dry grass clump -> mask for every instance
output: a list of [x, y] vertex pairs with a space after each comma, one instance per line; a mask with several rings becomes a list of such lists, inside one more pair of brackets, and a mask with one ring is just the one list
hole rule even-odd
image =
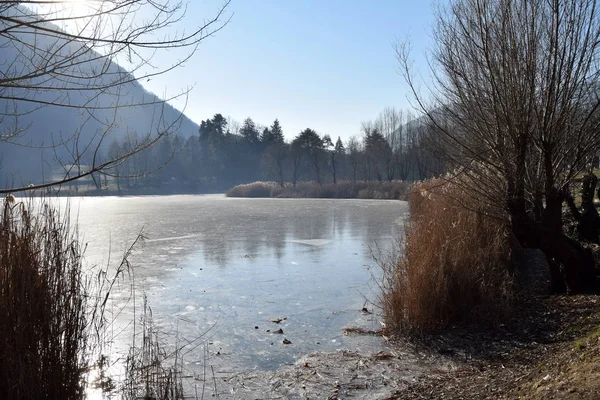
[[403, 181], [381, 182], [359, 181], [342, 181], [335, 184], [332, 183], [320, 185], [315, 182], [299, 182], [295, 187], [289, 184], [282, 187], [275, 182], [255, 182], [248, 184], [238, 185], [230, 189], [225, 195], [229, 197], [268, 197], [291, 198], [346, 198], [401, 200], [406, 200], [409, 187], [408, 183]]
[[126, 361], [126, 376], [121, 392], [123, 399], [132, 400], [142, 399], [153, 400], [175, 400], [184, 399], [182, 376], [183, 361], [177, 351], [169, 355], [161, 345], [158, 336], [158, 331], [152, 320], [152, 313], [144, 296], [141, 337], [134, 337], [134, 342], [130, 348]]
[[401, 181], [386, 181], [384, 182], [367, 182], [359, 189], [356, 197], [363, 199], [376, 199], [399, 200], [407, 200], [410, 186], [407, 182]]
[[382, 303], [388, 327], [405, 333], [418, 334], [429, 333], [456, 324], [476, 324], [493, 325], [503, 321], [510, 315], [512, 295], [512, 281], [508, 267], [510, 262], [509, 229], [504, 222], [487, 216], [474, 199], [457, 186], [440, 180], [433, 180], [418, 184], [409, 192], [410, 220], [406, 227], [406, 236], [402, 255], [380, 263], [385, 273]]
[[92, 320], [87, 312], [88, 302], [87, 283], [81, 269], [82, 249], [69, 225], [68, 218], [62, 219], [56, 210], [46, 204], [32, 214], [32, 207], [20, 202], [14, 205], [13, 200], [4, 202], [1, 210], [0, 233], [0, 399], [71, 399], [83, 397], [84, 379], [88, 362], [88, 330]]
[[227, 197], [237, 197], [260, 198], [265, 198], [272, 197], [271, 194], [272, 189], [278, 186], [278, 184], [274, 182], [258, 181], [252, 183], [237, 185], [227, 191], [226, 194]]

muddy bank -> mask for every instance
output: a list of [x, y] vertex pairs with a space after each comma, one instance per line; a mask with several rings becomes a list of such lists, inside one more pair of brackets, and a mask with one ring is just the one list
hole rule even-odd
[[[345, 350], [332, 353], [316, 353], [303, 357], [294, 364], [272, 371], [247, 372], [234, 374], [222, 369], [214, 369], [214, 376], [207, 377], [204, 390], [206, 399], [216, 393], [220, 399], [400, 399], [409, 400], [434, 398], [451, 400], [466, 399], [596, 399], [600, 390], [599, 370], [600, 356], [600, 299], [597, 295], [572, 297], [538, 297], [535, 306], [514, 325], [487, 331], [475, 332], [457, 329], [418, 343], [396, 342], [384, 351], [368, 354]], [[197, 388], [202, 386], [202, 381], [196, 381]]]
[[[242, 373], [229, 376], [226, 371], [215, 371], [218, 397], [224, 399], [320, 399], [330, 398], [385, 399], [406, 388], [424, 374], [441, 373], [457, 370], [457, 363], [444, 357], [409, 350], [404, 352], [399, 348], [391, 351], [384, 351], [373, 354], [361, 354], [357, 352], [345, 350], [332, 353], [315, 353], [304, 357], [291, 366], [286, 366], [271, 372]], [[206, 393], [215, 394], [211, 382], [207, 382]]]

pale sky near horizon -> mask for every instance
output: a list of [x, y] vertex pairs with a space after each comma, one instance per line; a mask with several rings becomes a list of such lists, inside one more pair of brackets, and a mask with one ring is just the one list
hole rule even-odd
[[[410, 37], [413, 57], [419, 69], [425, 68], [424, 55], [431, 42], [431, 29], [433, 22], [433, 4], [431, 0], [375, 0], [371, 1], [339, 0], [232, 0], [226, 15], [233, 14], [230, 23], [222, 30], [202, 43], [193, 59], [177, 70], [160, 78], [141, 83], [150, 90], [158, 94], [195, 85], [187, 100], [186, 115], [197, 123], [218, 113], [232, 117], [240, 122], [248, 116], [261, 125], [270, 125], [275, 118], [279, 120], [288, 139], [308, 127], [318, 132], [347, 140], [350, 136], [359, 134], [362, 121], [375, 118], [387, 106], [409, 109], [408, 90], [403, 78], [399, 74], [393, 42]], [[188, 17], [207, 18], [220, 3], [216, 1], [193, 1], [188, 4]]]
[[[197, 124], [219, 112], [240, 122], [249, 116], [258, 124], [269, 126], [275, 118], [279, 119], [286, 137], [290, 139], [309, 126], [318, 132], [347, 140], [350, 136], [359, 135], [362, 121], [375, 119], [386, 106], [410, 110], [408, 87], [399, 72], [393, 44], [399, 40], [410, 40], [417, 73], [427, 73], [426, 52], [431, 45], [431, 32], [434, 19], [434, 0], [232, 0], [222, 19], [232, 18], [226, 27], [202, 42], [192, 59], [169, 73], [141, 82], [147, 89], [164, 98], [169, 97], [192, 86], [185, 105], [182, 99], [171, 102]], [[186, 15], [176, 26], [178, 33], [191, 31], [204, 21], [214, 16], [225, 0], [183, 0], [187, 6]], [[183, 54], [171, 50], [156, 52], [152, 63], [165, 69]], [[135, 21], [143, 21], [143, 15], [135, 15]]]

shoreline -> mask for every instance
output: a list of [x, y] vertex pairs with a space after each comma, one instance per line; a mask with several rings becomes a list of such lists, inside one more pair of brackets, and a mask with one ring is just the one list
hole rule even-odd
[[224, 399], [243, 398], [293, 399], [314, 398], [340, 399], [349, 397], [388, 400], [398, 399], [409, 400], [432, 398], [453, 400], [466, 399], [559, 399], [566, 398], [596, 400], [600, 387], [600, 373], [596, 367], [600, 359], [600, 295], [550, 296], [545, 294], [546, 277], [540, 275], [543, 267], [541, 258], [534, 254], [528, 261], [530, 276], [524, 278], [531, 281], [523, 286], [523, 301], [510, 325], [486, 329], [453, 328], [435, 335], [409, 340], [405, 338], [390, 338], [390, 348], [374, 353], [361, 353], [360, 349], [342, 350], [331, 353], [316, 352], [303, 356], [293, 365], [281, 367], [274, 371], [250, 371], [218, 377], [219, 397]]

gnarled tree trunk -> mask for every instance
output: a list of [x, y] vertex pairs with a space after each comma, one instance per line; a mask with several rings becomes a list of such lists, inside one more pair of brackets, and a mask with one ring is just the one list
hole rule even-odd
[[523, 247], [538, 248], [546, 255], [551, 277], [550, 288], [552, 293], [564, 293], [573, 294], [597, 290], [597, 280], [594, 260], [589, 249], [584, 248], [579, 242], [568, 237], [562, 232], [562, 197], [557, 194], [554, 198], [547, 201], [543, 221], [537, 221], [525, 212], [524, 201], [515, 201], [511, 211], [513, 232]]

